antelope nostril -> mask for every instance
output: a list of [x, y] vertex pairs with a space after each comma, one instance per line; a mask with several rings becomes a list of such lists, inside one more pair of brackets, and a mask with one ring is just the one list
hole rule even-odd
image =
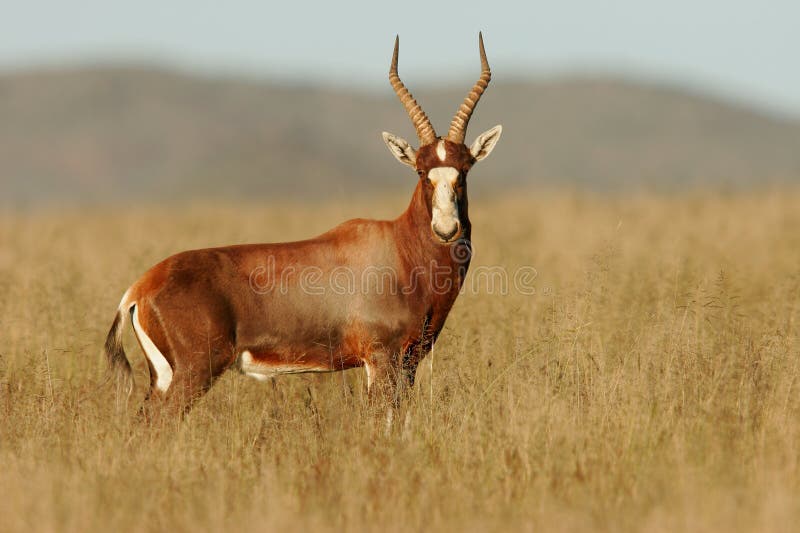
[[433, 229], [437, 236], [444, 241], [448, 241], [454, 237], [458, 233], [460, 224], [456, 223], [458, 224], [453, 225], [449, 231], [442, 231], [434, 225]]

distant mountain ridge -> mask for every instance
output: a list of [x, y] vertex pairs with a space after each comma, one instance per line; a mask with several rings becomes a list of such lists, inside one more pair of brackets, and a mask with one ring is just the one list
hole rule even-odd
[[[388, 85], [384, 94], [349, 93], [339, 90], [194, 76], [153, 68], [90, 68], [0, 75], [0, 206], [117, 201], [169, 201], [198, 198], [248, 198], [339, 194], [405, 188], [415, 176], [394, 161], [379, 138], [383, 129], [416, 141], [409, 121]], [[467, 134], [468, 143], [483, 130], [501, 122], [505, 130], [496, 153], [470, 177], [474, 186], [492, 188], [526, 185], [568, 185], [603, 190], [650, 188], [673, 189], [702, 185], [744, 187], [780, 182], [800, 182], [800, 120], [782, 119], [687, 92], [611, 79], [569, 79], [535, 82], [504, 82], [498, 75], [478, 107]], [[406, 80], [442, 135], [472, 80], [466, 80], [463, 87], [433, 90]]]

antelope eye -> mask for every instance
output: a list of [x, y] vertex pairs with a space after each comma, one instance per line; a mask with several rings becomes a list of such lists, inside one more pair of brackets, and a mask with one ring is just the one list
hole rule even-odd
[[417, 173], [419, 177], [423, 177], [425, 175], [425, 171], [423, 170], [417, 170]]

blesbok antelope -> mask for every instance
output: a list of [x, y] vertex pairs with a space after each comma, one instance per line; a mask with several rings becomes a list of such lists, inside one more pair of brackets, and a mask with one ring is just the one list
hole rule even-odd
[[247, 375], [263, 380], [281, 374], [336, 371], [365, 366], [370, 397], [381, 392], [396, 400], [399, 386], [412, 386], [419, 361], [430, 351], [459, 292], [471, 258], [466, 176], [473, 165], [489, 155], [501, 135], [501, 125], [480, 134], [470, 148], [463, 143], [468, 122], [491, 77], [482, 37], [478, 35], [482, 74], [458, 109], [446, 137], [438, 137], [428, 117], [403, 84], [397, 73], [399, 39], [396, 40], [388, 79], [412, 121], [420, 141], [416, 151], [407, 141], [384, 131], [383, 138], [391, 153], [402, 163], [414, 168], [419, 178], [408, 208], [397, 219], [386, 221], [358, 219], [348, 221], [319, 236], [299, 242], [241, 245], [188, 251], [169, 257], [148, 270], [123, 296], [104, 346], [107, 361], [130, 392], [133, 386], [131, 367], [122, 346], [122, 328], [129, 313], [134, 331], [147, 360], [151, 384], [146, 400], [169, 400], [184, 410], [213, 384], [214, 379], [234, 365]]

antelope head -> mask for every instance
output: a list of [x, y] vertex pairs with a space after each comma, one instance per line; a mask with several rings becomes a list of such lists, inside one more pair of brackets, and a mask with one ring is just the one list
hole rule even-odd
[[396, 39], [389, 76], [391, 84], [413, 123], [419, 139], [419, 147], [415, 150], [406, 140], [384, 131], [383, 139], [394, 156], [402, 163], [415, 169], [420, 179], [431, 218], [431, 228], [434, 238], [442, 243], [450, 243], [459, 239], [468, 223], [467, 214], [467, 190], [466, 177], [471, 167], [489, 155], [500, 138], [502, 127], [498, 125], [479, 135], [469, 148], [464, 142], [468, 122], [481, 96], [491, 79], [491, 72], [485, 53], [482, 35], [479, 33], [479, 47], [482, 70], [480, 77], [466, 97], [453, 118], [446, 138], [437, 136], [430, 120], [400, 79], [397, 73], [399, 38]]

